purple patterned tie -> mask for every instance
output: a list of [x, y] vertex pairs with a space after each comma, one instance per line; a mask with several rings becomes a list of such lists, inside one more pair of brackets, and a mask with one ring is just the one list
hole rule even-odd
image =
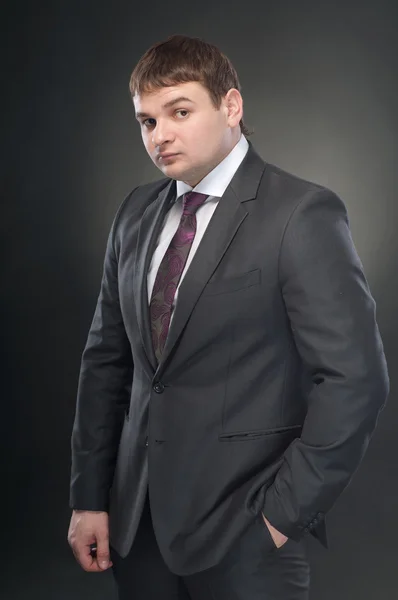
[[196, 231], [196, 211], [204, 202], [208, 196], [197, 192], [190, 192], [184, 195], [183, 212], [178, 228], [169, 245], [159, 267], [152, 292], [150, 304], [150, 314], [153, 346], [157, 360], [160, 361], [167, 336], [171, 319], [172, 305], [177, 287], [187, 259]]

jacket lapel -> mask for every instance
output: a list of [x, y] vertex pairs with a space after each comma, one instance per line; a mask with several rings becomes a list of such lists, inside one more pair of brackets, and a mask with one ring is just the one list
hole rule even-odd
[[179, 289], [178, 300], [159, 366], [153, 350], [151, 335], [151, 326], [148, 302], [147, 275], [150, 263], [166, 213], [175, 197], [175, 181], [170, 182], [160, 193], [155, 201], [149, 205], [142, 218], [138, 237], [135, 272], [136, 282], [136, 301], [139, 325], [145, 351], [156, 378], [160, 377], [169, 358], [206, 284], [214, 272], [248, 213], [244, 206], [244, 202], [255, 198], [260, 181], [266, 165], [249, 142], [249, 150], [219, 202], [181, 284]]
[[141, 219], [137, 243], [134, 276], [136, 283], [134, 287], [135, 298], [135, 302], [137, 309], [137, 318], [143, 345], [150, 366], [154, 374], [157, 366], [157, 360], [153, 349], [148, 297], [147, 276], [153, 253], [156, 249], [156, 245], [166, 214], [170, 207], [176, 193], [176, 185], [174, 180], [170, 180], [166, 187], [161, 190], [155, 201], [151, 202], [145, 211]]

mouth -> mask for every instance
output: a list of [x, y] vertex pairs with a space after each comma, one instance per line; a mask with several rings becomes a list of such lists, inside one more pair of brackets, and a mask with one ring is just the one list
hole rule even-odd
[[174, 159], [174, 158], [178, 156], [178, 154], [176, 153], [161, 153], [157, 155], [157, 160], [160, 162], [167, 162]]

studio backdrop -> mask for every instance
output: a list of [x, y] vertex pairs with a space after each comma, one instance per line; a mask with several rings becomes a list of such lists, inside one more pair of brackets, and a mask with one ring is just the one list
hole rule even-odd
[[162, 177], [145, 152], [128, 90], [129, 75], [140, 57], [150, 45], [176, 32], [199, 37], [215, 44], [230, 57], [241, 79], [245, 121], [254, 132], [250, 139], [264, 160], [332, 189], [346, 202], [353, 237], [377, 305], [377, 317], [386, 352], [391, 380], [390, 396], [364, 460], [350, 484], [328, 516], [329, 551], [308, 539], [312, 571], [312, 598], [326, 600], [390, 600], [396, 596], [398, 505], [396, 375], [397, 371], [398, 243], [398, 77], [397, 4], [394, 0], [330, 2], [212, 2], [188, 3], [83, 2], [54, 0], [50, 2], [8, 2], [2, 12], [2, 142], [2, 216], [0, 220], [3, 250], [1, 296], [3, 306], [2, 347], [2, 547], [5, 557], [1, 567], [0, 596], [6, 600], [39, 597], [43, 600], [95, 598], [99, 600], [115, 598], [111, 573], [87, 574], [77, 565], [68, 545], [70, 445], [80, 361], [98, 295], [108, 231], [118, 206], [134, 186]]

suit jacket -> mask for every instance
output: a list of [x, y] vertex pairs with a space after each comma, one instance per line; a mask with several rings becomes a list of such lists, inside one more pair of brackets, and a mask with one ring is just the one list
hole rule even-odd
[[[375, 318], [375, 305], [350, 234], [346, 208], [338, 196], [326, 188], [307, 182], [263, 161], [249, 141], [249, 149], [215, 211], [180, 288], [178, 301], [161, 362], [157, 365], [152, 345], [147, 290], [147, 271], [166, 212], [175, 196], [175, 181], [167, 178], [135, 188], [119, 207], [109, 234], [98, 301], [82, 358], [72, 448], [71, 508], [109, 511], [110, 543], [123, 557], [128, 553], [136, 532], [148, 486], [155, 535], [163, 557], [170, 570], [184, 576], [216, 565], [245, 530], [263, 512], [275, 528], [297, 542], [309, 531], [327, 548], [325, 516], [349, 482], [363, 457], [388, 394], [389, 384], [384, 352]], [[264, 544], [272, 544], [271, 538], [264, 535]]]

